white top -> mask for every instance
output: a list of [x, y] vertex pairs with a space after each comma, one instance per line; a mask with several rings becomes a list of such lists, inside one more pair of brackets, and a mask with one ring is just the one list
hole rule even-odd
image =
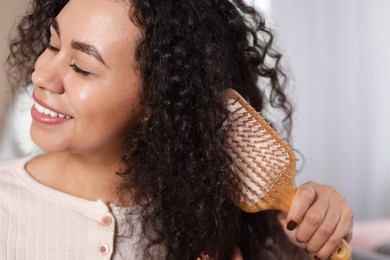
[[140, 239], [140, 221], [137, 207], [129, 208], [120, 208], [113, 205], [107, 205], [100, 200], [96, 201], [90, 201], [55, 190], [38, 182], [25, 171], [25, 164], [31, 158], [24, 158], [0, 163], [0, 260], [103, 260], [142, 259], [140, 248], [142, 243], [137, 243]]

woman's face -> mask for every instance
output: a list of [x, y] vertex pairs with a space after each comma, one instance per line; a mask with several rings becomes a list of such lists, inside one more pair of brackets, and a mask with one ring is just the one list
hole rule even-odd
[[130, 125], [139, 119], [140, 112], [139, 97], [140, 86], [137, 65], [134, 58], [135, 48], [140, 37], [140, 31], [129, 19], [129, 5], [123, 0], [70, 0], [52, 23], [50, 45], [37, 60], [32, 78], [34, 87], [33, 97], [36, 103], [32, 109], [33, 122], [31, 128], [31, 134], [33, 139], [39, 146], [48, 151], [66, 151], [80, 153], [105, 153], [118, 156], [128, 129]]

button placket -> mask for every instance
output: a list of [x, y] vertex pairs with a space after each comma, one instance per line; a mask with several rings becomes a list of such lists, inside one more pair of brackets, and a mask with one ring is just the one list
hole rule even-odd
[[107, 215], [103, 217], [102, 218], [100, 224], [103, 227], [109, 227], [113, 222], [113, 220], [111, 216]]
[[100, 255], [105, 256], [109, 253], [110, 249], [110, 247], [106, 244], [100, 244], [98, 248], [98, 251]]
[[97, 251], [99, 255], [105, 259], [111, 256], [113, 248], [110, 248], [113, 246], [115, 226], [115, 222], [116, 222], [112, 215], [108, 212], [107, 213], [100, 216], [99, 225], [100, 234], [99, 239], [99, 243], [97, 246]]

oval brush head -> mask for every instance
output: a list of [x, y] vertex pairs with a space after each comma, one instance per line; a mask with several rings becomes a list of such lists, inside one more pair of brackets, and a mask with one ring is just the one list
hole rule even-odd
[[[296, 190], [295, 181], [296, 163], [297, 159], [293, 150], [289, 144], [270, 126], [268, 122], [261, 117], [259, 113], [255, 111], [244, 98], [232, 89], [228, 89], [225, 96], [226, 106], [229, 111], [229, 118], [226, 123], [228, 131], [225, 147], [232, 159], [233, 163], [231, 167], [230, 177], [232, 181], [233, 186], [229, 192], [234, 203], [245, 212], [257, 212], [265, 210], [279, 210], [287, 212], [289, 209]], [[333, 253], [330, 258], [332, 260], [343, 260], [350, 259], [351, 255], [351, 250], [344, 239]]]

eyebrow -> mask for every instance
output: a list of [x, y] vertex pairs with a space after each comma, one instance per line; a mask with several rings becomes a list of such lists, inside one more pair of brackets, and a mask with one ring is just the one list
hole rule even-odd
[[[76, 41], [72, 40], [71, 45], [72, 48], [79, 51], [83, 52], [93, 57], [99, 61], [107, 67], [108, 67], [105, 62], [102, 56], [98, 50], [97, 49], [97, 48], [89, 44], [78, 41]], [[60, 38], [60, 30], [58, 20], [55, 18], [53, 18], [51, 24], [51, 26]]]
[[105, 62], [102, 56], [98, 50], [93, 46], [89, 44], [77, 41], [72, 40], [71, 45], [72, 48], [79, 51], [86, 53], [88, 55], [92, 56], [103, 64], [107, 67], [108, 67]]

